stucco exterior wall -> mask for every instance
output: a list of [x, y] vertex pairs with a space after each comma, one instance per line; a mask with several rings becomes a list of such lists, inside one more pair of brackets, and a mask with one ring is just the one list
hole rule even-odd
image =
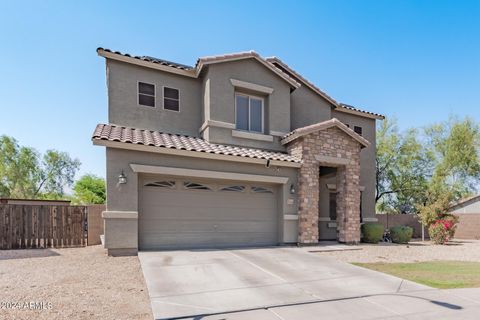
[[[264, 98], [264, 108], [265, 112], [264, 129], [264, 134], [269, 135], [271, 131], [287, 133], [290, 131], [290, 85], [270, 70], [254, 59], [248, 59], [233, 62], [210, 65], [207, 71], [202, 75], [204, 84], [208, 82], [208, 89], [204, 91], [204, 95], [203, 100], [206, 107], [204, 118], [212, 120], [219, 121], [235, 125], [235, 91], [253, 94]], [[255, 143], [248, 139], [232, 137], [232, 129], [222, 128], [215, 128], [220, 130], [211, 130], [206, 137], [211, 142], [250, 146], [255, 145], [260, 148], [276, 150], [284, 150], [277, 138], [273, 142], [261, 141], [255, 141]], [[235, 87], [231, 82], [231, 79], [238, 80], [274, 89], [271, 94], [266, 94]], [[207, 107], [207, 101], [211, 104]]]
[[362, 191], [362, 218], [374, 218], [376, 213], [375, 208], [375, 188], [376, 180], [375, 182], [376, 172], [375, 164], [376, 150], [376, 125], [374, 119], [367, 118], [340, 112], [333, 110], [332, 113], [332, 117], [336, 118], [342, 122], [349, 125], [353, 131], [354, 126], [358, 126], [362, 127], [362, 136], [370, 142], [370, 146], [363, 148], [360, 154], [360, 162], [361, 166], [360, 173], [360, 185], [365, 187], [364, 191]]
[[308, 88], [303, 85], [291, 93], [291, 130], [306, 126], [331, 119], [331, 111], [332, 107], [330, 103]]
[[[109, 110], [108, 115], [109, 123], [138, 128], [195, 136], [199, 136], [199, 131], [202, 121], [202, 84], [201, 80], [145, 68], [117, 61], [107, 59], [108, 103]], [[154, 83], [156, 92], [155, 107], [142, 106], [138, 104], [138, 82]], [[163, 86], [179, 89], [180, 101], [180, 112], [163, 109]]]

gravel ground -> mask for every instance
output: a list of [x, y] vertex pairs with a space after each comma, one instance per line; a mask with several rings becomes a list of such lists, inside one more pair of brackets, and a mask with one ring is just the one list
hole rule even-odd
[[[0, 319], [149, 319], [153, 319], [147, 290], [139, 262], [137, 257], [108, 257], [101, 246], [91, 246], [85, 248], [51, 249], [15, 250], [0, 251]], [[31, 302], [44, 303], [44, 309], [38, 310], [32, 310], [28, 308], [12, 308], [11, 303], [22, 304]]]
[[413, 241], [407, 245], [393, 244], [389, 243], [369, 244], [361, 244], [354, 247], [362, 250], [344, 250], [346, 251], [321, 252], [315, 253], [327, 256], [329, 256], [341, 261], [348, 262], [370, 263], [377, 262], [393, 263], [398, 262], [407, 263], [423, 261], [448, 260], [465, 261], [475, 261], [480, 262], [480, 241], [476, 240], [455, 240], [446, 245], [435, 245], [430, 242]]

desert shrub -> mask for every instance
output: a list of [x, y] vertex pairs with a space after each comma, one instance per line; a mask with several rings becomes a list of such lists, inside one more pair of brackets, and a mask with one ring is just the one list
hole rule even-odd
[[429, 231], [430, 239], [436, 244], [445, 244], [454, 237], [455, 232], [458, 221], [458, 218], [455, 216], [446, 214], [442, 216], [442, 217], [431, 224], [428, 229]]
[[397, 226], [390, 228], [390, 235], [393, 243], [407, 243], [411, 240], [413, 233], [413, 228], [412, 228], [408, 226]]
[[370, 223], [364, 223], [361, 228], [362, 232], [363, 238], [362, 237], [363, 242], [372, 243], [377, 243], [383, 238], [384, 232], [384, 228], [382, 224], [369, 222]]

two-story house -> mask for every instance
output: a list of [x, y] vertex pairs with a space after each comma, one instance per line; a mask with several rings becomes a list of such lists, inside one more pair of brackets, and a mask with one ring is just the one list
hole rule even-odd
[[106, 147], [107, 208], [103, 215], [105, 223], [104, 243], [110, 255], [134, 254], [140, 249], [160, 249], [273, 245], [291, 243], [314, 244], [321, 240], [336, 240], [347, 243], [357, 243], [360, 239], [360, 223], [374, 219], [375, 159], [375, 121], [384, 116], [339, 103], [318, 88], [277, 58], [264, 58], [252, 51], [200, 58], [194, 67], [146, 56], [139, 57], [99, 48], [96, 53], [105, 58], [108, 92], [108, 124], [99, 124], [93, 133], [93, 144]]

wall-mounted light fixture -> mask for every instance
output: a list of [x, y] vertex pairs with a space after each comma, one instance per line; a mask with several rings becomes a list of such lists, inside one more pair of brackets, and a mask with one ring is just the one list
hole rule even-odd
[[118, 183], [121, 184], [125, 184], [127, 183], [127, 179], [123, 171], [123, 169], [121, 173], [118, 177]]
[[295, 194], [296, 190], [294, 184], [291, 184], [290, 189], [290, 194]]

